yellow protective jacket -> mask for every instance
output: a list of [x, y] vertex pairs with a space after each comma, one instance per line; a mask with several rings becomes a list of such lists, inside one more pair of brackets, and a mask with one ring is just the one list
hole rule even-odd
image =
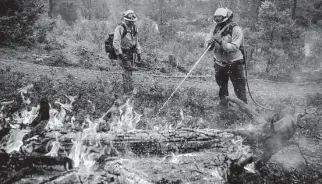
[[122, 37], [125, 30], [123, 26], [121, 24], [116, 27], [114, 31], [114, 35], [113, 44], [115, 51], [117, 55], [125, 53], [133, 52], [131, 53], [137, 52], [135, 53], [141, 54], [141, 48], [138, 40], [138, 36], [137, 31], [135, 26], [131, 27], [132, 28], [128, 27], [125, 23], [123, 23], [126, 29], [126, 34]]
[[[227, 62], [229, 63], [243, 59], [243, 55], [240, 49], [239, 50], [240, 47], [243, 43], [244, 39], [244, 35], [242, 29], [237, 25], [232, 28], [232, 30], [231, 35], [224, 32], [223, 33], [221, 37], [222, 40], [224, 40], [221, 45], [217, 44], [215, 44], [214, 53], [215, 58], [219, 61], [222, 62]], [[209, 42], [216, 33], [215, 32], [216, 27], [215, 27], [213, 28], [212, 28], [206, 39], [206, 46], [207, 46]]]

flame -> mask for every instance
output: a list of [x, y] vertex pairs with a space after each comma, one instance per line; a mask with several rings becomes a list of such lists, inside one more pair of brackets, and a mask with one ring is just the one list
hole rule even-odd
[[251, 173], [255, 174], [256, 173], [255, 169], [256, 171], [255, 166], [254, 162], [253, 162], [249, 164], [247, 164], [244, 168], [244, 169]]
[[103, 155], [105, 150], [101, 144], [100, 141], [100, 137], [99, 133], [97, 138], [95, 134], [95, 143], [89, 146], [85, 145], [83, 145], [84, 139], [89, 135], [85, 133], [80, 133], [77, 140], [76, 141], [72, 141], [73, 143], [73, 147], [72, 145], [71, 151], [68, 157], [74, 161], [75, 167], [79, 167], [82, 171], [86, 172], [90, 172], [98, 159]]
[[18, 89], [18, 92], [25, 94], [29, 92], [27, 91], [33, 87], [33, 84], [30, 84], [26, 86]]
[[5, 108], [6, 106], [15, 102], [14, 100], [10, 101], [1, 102], [1, 106], [2, 104], [0, 111], [2, 112]]
[[136, 125], [140, 120], [142, 115], [139, 114], [134, 111], [133, 112], [133, 107], [130, 103], [130, 99], [128, 99], [125, 104], [120, 106], [119, 109], [119, 117], [117, 121], [114, 120], [111, 125], [111, 130], [119, 132], [120, 131], [130, 131], [135, 130]]
[[76, 119], [75, 116], [72, 116], [71, 119], [70, 124], [71, 122], [72, 129], [76, 128], [75, 127], [75, 124], [74, 123]]
[[[106, 149], [101, 144], [100, 137], [94, 139], [96, 142], [92, 144], [90, 142], [90, 146], [84, 145], [84, 141], [88, 135], [93, 135], [97, 136], [97, 129], [100, 123], [107, 123], [104, 119], [107, 115], [109, 113], [113, 111], [113, 116], [114, 130], [119, 131], [131, 131], [135, 129], [136, 125], [140, 120], [142, 115], [135, 112], [131, 102], [129, 101], [132, 99], [127, 99], [125, 103], [119, 107], [114, 104], [110, 109], [97, 119], [91, 119], [88, 115], [83, 122], [88, 123], [88, 127], [83, 129], [79, 134], [75, 140], [71, 140], [73, 144], [68, 157], [74, 161], [75, 167], [83, 166], [87, 169], [91, 169], [99, 158], [105, 153]], [[59, 105], [60, 109], [58, 110], [54, 108], [49, 104], [50, 107], [49, 112], [49, 119], [45, 129], [48, 130], [56, 130], [61, 128], [64, 126], [64, 122], [67, 121], [66, 114], [72, 111], [73, 106], [72, 105], [77, 97], [75, 96], [64, 96], [69, 100], [65, 103], [63, 103], [58, 100], [54, 102], [54, 103]], [[30, 130], [12, 130], [9, 135], [7, 135], [6, 143], [2, 147], [7, 153], [11, 153], [15, 151], [19, 151], [23, 145], [23, 138]], [[34, 119], [36, 118], [39, 113], [40, 105], [31, 108], [31, 110], [25, 109], [13, 115], [13, 121], [18, 124], [31, 124]], [[61, 146], [56, 135], [56, 140], [51, 143], [52, 149], [44, 156], [57, 157]], [[29, 85], [19, 90], [25, 104], [30, 104], [30, 100], [25, 95], [33, 85]], [[70, 123], [74, 129], [76, 119], [73, 115], [70, 119]], [[176, 158], [173, 154], [173, 162], [176, 162]], [[5, 104], [1, 104], [3, 110]], [[93, 110], [96, 108], [93, 105]]]
[[61, 147], [61, 145], [60, 145], [57, 133], [56, 131], [56, 139], [53, 143], [52, 141], [52, 147], [51, 151], [44, 155], [47, 156], [54, 157], [58, 157], [58, 152]]
[[50, 107], [49, 113], [50, 117], [48, 123], [45, 129], [48, 130], [54, 130], [62, 128], [64, 126], [64, 122], [66, 117], [66, 110], [70, 112], [72, 112], [73, 105], [72, 107], [72, 105], [75, 100], [76, 96], [71, 96], [65, 95], [65, 97], [69, 99], [70, 102], [68, 103], [64, 103], [64, 104], [58, 101], [56, 101], [53, 103], [60, 105], [60, 111], [51, 107], [51, 104]]
[[230, 151], [227, 155], [233, 160], [239, 159], [248, 155], [250, 151], [250, 147], [242, 144], [243, 140], [241, 136], [237, 136], [230, 142], [232, 142], [232, 146], [230, 147]]
[[88, 128], [84, 129], [83, 130], [84, 133], [89, 134], [96, 134], [97, 132], [98, 123], [96, 123], [90, 120], [89, 116], [87, 115], [86, 119], [84, 120], [87, 121], [89, 125]]
[[44, 155], [47, 156], [54, 157], [58, 157], [58, 152], [61, 147], [59, 142], [58, 141], [54, 141], [52, 144], [52, 148], [51, 151]]
[[96, 158], [97, 153], [93, 152], [92, 151], [91, 153], [92, 149], [91, 147], [86, 147], [84, 150], [83, 154], [82, 152], [81, 155], [82, 163], [86, 170], [86, 171], [90, 171], [91, 169], [95, 164], [97, 159]]
[[29, 98], [27, 100], [24, 95], [25, 94], [27, 94], [29, 89], [31, 89], [33, 86], [33, 84], [30, 84], [26, 86], [18, 89], [18, 91], [21, 95], [23, 102], [24, 103], [29, 105], [31, 102]]
[[77, 167], [80, 165], [81, 160], [82, 148], [83, 142], [87, 135], [83, 135], [83, 133], [79, 133], [79, 135], [76, 141], [72, 140], [73, 145], [71, 149], [71, 151], [68, 157], [74, 161], [74, 166]]
[[76, 96], [65, 95], [65, 97], [69, 99], [70, 103], [68, 104], [71, 105], [76, 101], [74, 100], [78, 97]]
[[49, 117], [49, 119], [47, 124], [45, 128], [47, 130], [55, 130], [63, 127], [63, 123], [57, 118], [57, 116], [59, 113], [56, 109], [52, 108], [50, 104]]
[[33, 120], [37, 117], [38, 113], [39, 113], [40, 105], [35, 106], [37, 107], [32, 107], [31, 111], [24, 110], [21, 114], [22, 122], [20, 123], [27, 125], [31, 124]]
[[216, 182], [217, 181], [223, 182], [224, 180], [223, 175], [221, 171], [220, 172], [218, 167], [214, 168], [213, 170], [211, 170], [210, 174], [214, 179], [215, 177]]
[[95, 136], [96, 143], [91, 146], [86, 147], [81, 155], [82, 161], [82, 163], [84, 167], [86, 172], [90, 172], [93, 168], [93, 167], [98, 159], [104, 154], [105, 154], [105, 151], [106, 147], [103, 147], [101, 144], [100, 139], [100, 135], [99, 133], [97, 139]]
[[[237, 136], [230, 142], [232, 142], [232, 146], [231, 146], [228, 154], [227, 154], [230, 158], [234, 160], [237, 159], [246, 159], [247, 157], [251, 155], [251, 151], [250, 146], [244, 145], [242, 144], [243, 140], [241, 136]], [[244, 167], [244, 169], [252, 173], [255, 173], [255, 166], [253, 162]]]
[[64, 104], [63, 104], [59, 102], [55, 101], [55, 103], [61, 105], [61, 107], [60, 111], [57, 115], [56, 117], [58, 121], [62, 123], [63, 125], [66, 115], [66, 111], [64, 107]]
[[23, 95], [22, 91], [21, 94], [20, 92], [23, 102], [24, 103], [29, 105], [31, 102], [29, 98], [25, 99], [27, 98]]
[[15, 151], [19, 152], [21, 147], [23, 144], [23, 137], [31, 131], [27, 130], [24, 130], [15, 129], [11, 130], [7, 143], [4, 149], [5, 149], [6, 153], [10, 154], [11, 153]]
[[[13, 116], [13, 120], [15, 124], [22, 124], [27, 125], [31, 124], [33, 120], [37, 117], [37, 116], [39, 112], [40, 106], [39, 104], [36, 106], [31, 108], [31, 109], [29, 112], [26, 107], [25, 109], [19, 112], [14, 113]], [[23, 98], [23, 102], [27, 104], [31, 104], [30, 99], [26, 99], [23, 94], [28, 92], [26, 90], [30, 88], [25, 88], [27, 89], [22, 89], [20, 90], [22, 98]], [[16, 125], [11, 126], [14, 128], [18, 128], [20, 126]]]

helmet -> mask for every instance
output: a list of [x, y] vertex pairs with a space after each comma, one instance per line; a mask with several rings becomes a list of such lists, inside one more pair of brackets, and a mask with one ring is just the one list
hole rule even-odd
[[218, 23], [222, 23], [227, 21], [228, 19], [233, 17], [233, 13], [230, 9], [226, 8], [219, 8], [215, 11], [214, 16], [214, 22]]
[[124, 20], [131, 21], [136, 21], [137, 20], [137, 16], [135, 14], [133, 10], [128, 10], [124, 12], [123, 15]]

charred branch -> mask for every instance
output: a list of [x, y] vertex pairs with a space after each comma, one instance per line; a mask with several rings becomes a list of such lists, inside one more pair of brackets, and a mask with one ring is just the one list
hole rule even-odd
[[49, 111], [50, 107], [48, 101], [49, 100], [45, 97], [43, 97], [40, 101], [40, 107], [38, 116], [37, 116], [31, 124], [32, 127], [34, 127], [39, 124], [42, 120], [48, 120], [49, 118]]
[[265, 163], [275, 154], [289, 144], [289, 141], [294, 135], [298, 126], [298, 122], [297, 117], [299, 115], [291, 115], [283, 112], [282, 119], [276, 122], [272, 122], [268, 123], [261, 115], [251, 108], [251, 107], [235, 97], [227, 96], [226, 99], [234, 103], [241, 108], [241, 110], [245, 112], [250, 115], [254, 120], [259, 125], [256, 131], [260, 131], [262, 135], [260, 141], [263, 145], [263, 153], [258, 160], [257, 164]]

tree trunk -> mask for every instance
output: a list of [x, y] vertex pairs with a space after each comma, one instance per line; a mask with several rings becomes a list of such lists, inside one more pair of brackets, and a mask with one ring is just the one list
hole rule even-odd
[[128, 10], [128, 0], [125, 0], [124, 2], [125, 6], [125, 10]]
[[163, 14], [164, 0], [157, 0], [159, 1], [159, 5], [160, 17], [160, 25], [163, 25]]
[[297, 1], [298, 0], [293, 0], [292, 14], [292, 19], [294, 20], [296, 15]]
[[49, 0], [49, 9], [48, 14], [49, 18], [52, 18], [53, 5], [52, 0]]
[[255, 1], [254, 4], [255, 7], [254, 8], [256, 16], [256, 20], [255, 18], [256, 22], [258, 22], [259, 15], [259, 12], [262, 2], [265, 0], [253, 0]]

